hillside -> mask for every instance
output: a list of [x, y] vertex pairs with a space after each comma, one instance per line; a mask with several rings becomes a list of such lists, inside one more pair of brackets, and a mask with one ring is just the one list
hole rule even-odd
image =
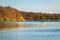
[[48, 13], [41, 13], [43, 12], [38, 13], [32, 12], [28, 12], [20, 11], [16, 9], [9, 6], [6, 7], [0, 6], [0, 21], [14, 21], [27, 20], [60, 20], [60, 14], [56, 14]]
[[23, 12], [21, 11], [23, 16], [25, 20], [44, 20], [42, 21], [47, 20], [60, 20], [60, 14], [56, 13], [58, 14], [52, 13], [45, 13], [39, 12], [41, 13], [29, 12]]
[[4, 7], [0, 6], [0, 20], [3, 21], [9, 21], [14, 20], [12, 21], [20, 20], [24, 20], [23, 16], [22, 16], [21, 12], [16, 9], [13, 8], [9, 6], [8, 7]]

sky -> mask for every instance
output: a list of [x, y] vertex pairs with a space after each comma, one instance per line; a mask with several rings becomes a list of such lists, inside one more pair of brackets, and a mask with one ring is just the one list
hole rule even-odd
[[41, 12], [54, 13], [60, 13], [60, 0], [0, 0], [0, 5], [5, 6], [10, 6], [17, 9], [21, 11], [34, 12]]

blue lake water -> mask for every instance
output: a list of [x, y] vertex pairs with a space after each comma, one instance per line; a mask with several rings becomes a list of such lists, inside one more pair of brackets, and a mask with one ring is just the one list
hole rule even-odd
[[[31, 23], [31, 22], [29, 22], [27, 23], [25, 22], [23, 23], [21, 22], [21, 24], [23, 24], [23, 27], [26, 27], [26, 28], [3, 29], [3, 30], [0, 30], [0, 40], [60, 40], [60, 23], [59, 22], [44, 22], [44, 23], [42, 23], [40, 22], [40, 23], [36, 22], [33, 23], [33, 22]], [[29, 25], [29, 24], [31, 24]], [[25, 25], [24, 25], [25, 24]], [[28, 26], [27, 25], [28, 25]], [[26, 26], [27, 26], [27, 27]], [[29, 26], [29, 27], [28, 27]], [[31, 27], [30, 26], [31, 26]]]

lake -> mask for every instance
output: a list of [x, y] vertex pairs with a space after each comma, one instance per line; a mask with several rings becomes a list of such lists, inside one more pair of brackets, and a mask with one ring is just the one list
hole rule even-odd
[[6, 29], [0, 30], [0, 40], [60, 40], [60, 22], [19, 22], [17, 23], [22, 25], [22, 28], [18, 28]]

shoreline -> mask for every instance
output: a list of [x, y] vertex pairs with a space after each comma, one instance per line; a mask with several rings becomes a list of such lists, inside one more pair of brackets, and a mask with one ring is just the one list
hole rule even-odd
[[28, 20], [22, 21], [24, 20], [16, 21], [18, 20], [12, 21], [13, 20], [9, 21], [0, 21], [1, 22], [60, 22], [60, 20]]

